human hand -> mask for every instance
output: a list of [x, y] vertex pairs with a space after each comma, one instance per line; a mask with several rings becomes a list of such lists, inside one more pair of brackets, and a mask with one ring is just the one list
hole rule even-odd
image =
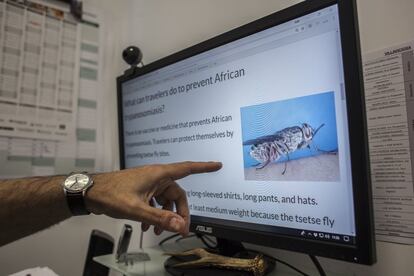
[[[223, 164], [216, 162], [184, 162], [161, 165], [149, 165], [115, 172], [93, 175], [94, 185], [86, 192], [85, 201], [88, 210], [95, 214], [104, 214], [115, 218], [124, 219], [128, 219], [142, 222], [142, 230], [147, 231], [150, 225], [155, 225], [154, 232], [159, 235], [163, 230], [178, 232], [183, 235], [187, 235], [189, 231], [189, 226], [190, 218], [187, 200], [185, 192], [175, 181], [192, 174], [211, 172], [219, 170]], [[164, 208], [160, 209], [153, 207], [153, 198]], [[176, 212], [172, 212], [175, 204]]]

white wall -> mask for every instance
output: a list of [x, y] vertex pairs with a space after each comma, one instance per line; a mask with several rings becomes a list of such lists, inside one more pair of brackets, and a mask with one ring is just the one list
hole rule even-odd
[[[243, 24], [259, 18], [285, 7], [302, 1], [286, 0], [281, 1], [267, 0], [256, 1], [246, 0], [212, 0], [208, 1], [180, 0], [171, 1], [163, 0], [136, 0], [130, 9], [129, 18], [132, 26], [129, 39], [130, 43], [139, 46], [144, 54], [144, 62], [148, 63]], [[358, 0], [360, 30], [361, 34], [362, 51], [367, 52], [414, 39], [414, 17], [412, 13], [414, 6], [414, 0]], [[321, 258], [321, 262], [325, 269], [331, 272], [337, 272], [342, 275], [377, 276], [402, 275], [414, 275], [414, 247], [387, 243], [377, 242], [378, 263], [371, 267], [357, 265]], [[276, 256], [289, 261], [294, 264], [305, 269], [314, 269], [306, 255], [279, 250], [260, 248], [264, 251], [272, 252]], [[160, 239], [151, 234], [146, 234], [144, 245], [154, 244]]]
[[131, 23], [130, 43], [138, 45], [142, 50], [144, 54], [144, 62], [148, 63], [167, 55], [183, 49], [187, 47], [254, 20], [278, 10], [299, 2], [298, 0], [262, 0], [258, 1], [240, 0], [228, 0], [224, 1], [216, 0], [205, 1], [197, 0], [177, 0], [173, 1], [161, 0], [154, 0], [150, 1], [140, 0], [135, 0], [129, 14], [129, 19]]
[[31, 236], [22, 239], [7, 245], [0, 248], [0, 275], [6, 275], [17, 272], [30, 267], [45, 266], [49, 267], [58, 274], [63, 276], [82, 275], [90, 234], [93, 229], [99, 229], [113, 235], [116, 233], [116, 220], [102, 216], [86, 216], [84, 217], [72, 218], [48, 229]]

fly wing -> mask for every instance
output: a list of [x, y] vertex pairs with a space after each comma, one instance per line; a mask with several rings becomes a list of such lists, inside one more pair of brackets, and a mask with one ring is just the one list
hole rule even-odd
[[302, 134], [302, 131], [300, 127], [298, 126], [292, 126], [294, 127], [289, 127], [285, 128], [282, 130], [276, 132], [275, 135], [293, 136], [295, 136], [299, 134]]
[[276, 133], [273, 135], [262, 136], [255, 139], [248, 140], [244, 142], [243, 141], [243, 145], [247, 145], [260, 144], [267, 142], [273, 142], [280, 139], [281, 138], [279, 134], [277, 133]]

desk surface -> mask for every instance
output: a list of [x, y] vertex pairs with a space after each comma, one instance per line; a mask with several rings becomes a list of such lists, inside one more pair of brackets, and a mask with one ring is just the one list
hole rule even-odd
[[[164, 269], [164, 261], [169, 257], [163, 254], [166, 252], [177, 252], [187, 250], [196, 247], [202, 247], [202, 244], [181, 242], [179, 243], [167, 243], [161, 247], [156, 247], [146, 248], [142, 251], [149, 255], [151, 259], [150, 261], [137, 262], [132, 265], [126, 265], [122, 263], [117, 263], [116, 260], [115, 255], [106, 255], [94, 257], [94, 260], [99, 263], [123, 274], [129, 276], [165, 276], [169, 275]], [[288, 268], [283, 265], [277, 264], [276, 268], [269, 276], [296, 276], [300, 274]], [[313, 275], [317, 275], [317, 270], [313, 271], [305, 271]]]
[[95, 257], [94, 260], [99, 263], [112, 269], [119, 272], [124, 275], [131, 276], [143, 275], [148, 276], [165, 275], [169, 275], [164, 269], [163, 263], [168, 256], [163, 255], [163, 250], [159, 249], [148, 248], [144, 251], [150, 256], [151, 260], [141, 262], [137, 262], [132, 265], [125, 265], [124, 263], [120, 263], [116, 262], [115, 255], [106, 255]]

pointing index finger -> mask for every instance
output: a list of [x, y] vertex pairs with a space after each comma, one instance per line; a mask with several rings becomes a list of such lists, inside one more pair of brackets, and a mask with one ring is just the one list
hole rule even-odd
[[164, 165], [163, 176], [168, 177], [174, 180], [180, 179], [192, 174], [197, 174], [202, 173], [213, 172], [219, 170], [222, 166], [222, 162], [194, 162], [186, 161], [188, 162], [175, 163]]

